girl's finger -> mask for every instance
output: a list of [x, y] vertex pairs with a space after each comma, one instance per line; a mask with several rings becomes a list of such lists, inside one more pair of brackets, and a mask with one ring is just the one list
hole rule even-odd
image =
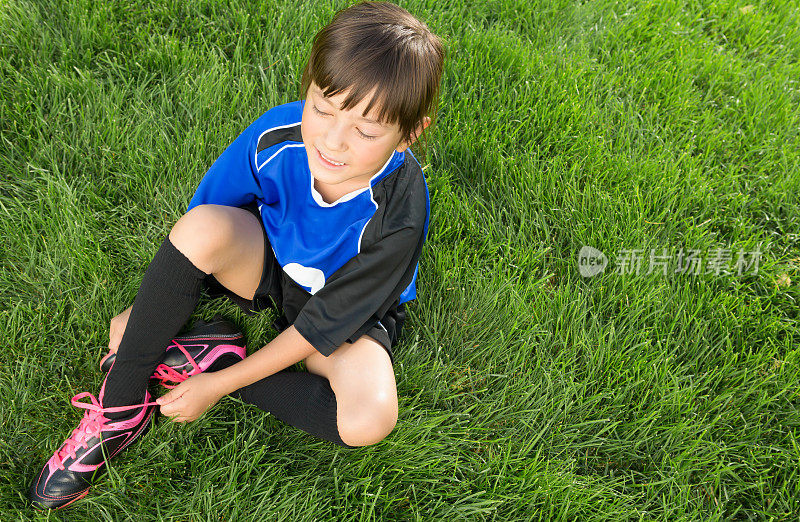
[[188, 390], [189, 388], [183, 385], [185, 384], [182, 383], [177, 386], [164, 395], [155, 400], [157, 403], [162, 406], [176, 401], [182, 397]]
[[177, 400], [175, 401], [160, 407], [161, 413], [166, 416], [174, 417], [180, 415], [180, 405]]

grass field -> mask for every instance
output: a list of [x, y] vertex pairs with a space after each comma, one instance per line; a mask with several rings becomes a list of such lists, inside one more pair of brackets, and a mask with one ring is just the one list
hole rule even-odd
[[[86, 498], [58, 514], [35, 513], [25, 505], [26, 490], [34, 474], [76, 425], [82, 412], [68, 405], [74, 393], [99, 390], [97, 363], [107, 342], [109, 320], [132, 302], [144, 270], [211, 163], [240, 131], [271, 106], [297, 99], [299, 74], [313, 35], [343, 3], [215, 1], [116, 2], [0, 0], [0, 307], [0, 519], [129, 520], [372, 520], [795, 520], [800, 518], [800, 361], [798, 311], [800, 268], [800, 8], [790, 1], [496, 1], [402, 2], [445, 39], [449, 53], [438, 120], [425, 161], [432, 202], [431, 229], [421, 263], [420, 289], [395, 366], [400, 400], [399, 425], [382, 443], [353, 451], [321, 441], [228, 397], [198, 421], [184, 426], [163, 421], [117, 460]], [[273, 338], [270, 314], [247, 318], [230, 302], [202, 299], [195, 317], [224, 313], [246, 330], [252, 350]], [[623, 251], [639, 249], [671, 256], [667, 272], [626, 273]], [[762, 251], [757, 269], [706, 272], [718, 251], [754, 253]], [[578, 252], [585, 244], [605, 252], [610, 264], [602, 274], [586, 279], [578, 271]], [[676, 272], [679, 249], [701, 251], [700, 274]]]

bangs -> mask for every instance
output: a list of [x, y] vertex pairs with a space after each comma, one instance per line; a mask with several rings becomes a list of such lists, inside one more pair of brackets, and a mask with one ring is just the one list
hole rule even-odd
[[[342, 105], [344, 111], [353, 108], [365, 99], [370, 99], [362, 116], [366, 117], [372, 112], [372, 116], [382, 123], [397, 124], [404, 139], [410, 138], [425, 116], [435, 110], [444, 52], [439, 40], [420, 22], [404, 10], [391, 4], [360, 4], [336, 15], [333, 21], [316, 35], [301, 84], [301, 96], [305, 96], [312, 82], [318, 86], [326, 97], [347, 93]], [[357, 7], [371, 12], [353, 13]]]

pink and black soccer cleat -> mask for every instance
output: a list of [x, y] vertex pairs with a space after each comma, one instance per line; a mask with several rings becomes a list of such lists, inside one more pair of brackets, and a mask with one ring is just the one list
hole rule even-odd
[[[246, 356], [246, 349], [243, 333], [232, 323], [216, 315], [212, 322], [198, 321], [191, 330], [181, 337], [174, 338], [166, 349], [166, 353], [162, 362], [156, 369], [151, 379], [160, 380], [165, 387], [172, 388], [189, 377], [206, 371], [216, 360], [223, 356], [229, 356], [238, 362]], [[116, 357], [116, 353], [110, 353], [101, 360], [101, 371], [108, 372]]]
[[[95, 473], [101, 472], [107, 459], [114, 457], [148, 429], [151, 416], [158, 403], [150, 402], [151, 396], [145, 391], [144, 403], [135, 405], [109, 408], [102, 408], [105, 381], [98, 398], [87, 392], [75, 395], [71, 400], [74, 406], [87, 410], [78, 426], [47, 462], [30, 487], [29, 498], [33, 506], [40, 509], [57, 509], [62, 508], [83, 497], [88, 493]], [[130, 417], [113, 420], [105, 417], [104, 412], [130, 411]], [[92, 403], [80, 402], [88, 397]]]

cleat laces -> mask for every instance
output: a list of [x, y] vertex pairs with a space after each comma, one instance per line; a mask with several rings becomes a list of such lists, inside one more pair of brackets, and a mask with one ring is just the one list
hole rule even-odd
[[[169, 389], [175, 388], [177, 385], [186, 380], [191, 376], [201, 373], [200, 367], [185, 348], [185, 347], [173, 339], [174, 345], [184, 354], [188, 362], [192, 365], [193, 369], [187, 372], [186, 370], [179, 372], [169, 366], [162, 363], [158, 365], [152, 377], [161, 380], [161, 384], [165, 387]], [[167, 382], [171, 382], [176, 384], [167, 384]]]
[[[136, 409], [147, 406], [157, 405], [156, 401], [133, 405], [103, 408], [96, 397], [89, 392], [84, 392], [74, 396], [70, 402], [75, 406], [87, 410], [79, 425], [65, 441], [61, 448], [55, 453], [55, 462], [60, 471], [65, 469], [63, 462], [67, 457], [76, 458], [76, 452], [80, 447], [88, 449], [88, 440], [94, 437], [100, 437], [102, 430], [110, 420], [102, 414], [106, 412], [115, 412]], [[88, 397], [92, 403], [81, 402], [80, 400]]]

